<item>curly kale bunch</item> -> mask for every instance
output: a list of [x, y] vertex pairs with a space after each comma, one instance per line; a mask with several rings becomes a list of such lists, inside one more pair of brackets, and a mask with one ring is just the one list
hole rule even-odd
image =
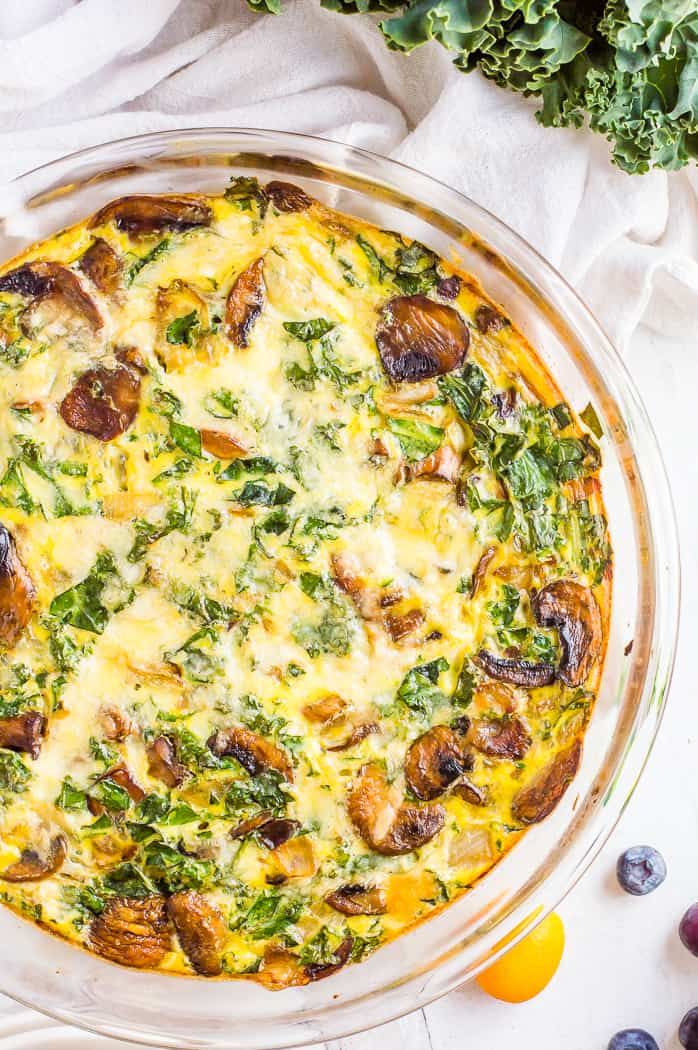
[[[580, 126], [587, 120], [592, 129], [605, 135], [612, 144], [614, 161], [628, 173], [643, 173], [654, 167], [676, 170], [698, 156], [698, 0], [476, 0], [337, 0], [320, 0], [324, 8], [347, 13], [377, 11], [394, 13], [379, 24], [389, 47], [406, 52], [433, 38], [455, 54], [454, 63], [464, 72], [477, 69], [503, 87], [540, 97], [542, 105], [536, 116], [545, 127]], [[278, 13], [281, 0], [248, 0], [252, 7]]]

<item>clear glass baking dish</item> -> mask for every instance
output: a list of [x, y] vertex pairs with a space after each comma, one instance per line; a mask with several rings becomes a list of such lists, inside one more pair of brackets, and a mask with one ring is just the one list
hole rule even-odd
[[580, 410], [591, 400], [603, 425], [604, 491], [615, 555], [612, 623], [602, 686], [589, 728], [581, 772], [552, 816], [534, 828], [465, 897], [358, 965], [311, 985], [272, 993], [246, 980], [213, 981], [126, 970], [59, 940], [0, 906], [0, 990], [28, 1005], [72, 1024], [143, 1044], [178, 1048], [275, 1048], [320, 1042], [374, 1026], [426, 1004], [472, 977], [559, 903], [593, 860], [623, 812], [648, 756], [664, 710], [672, 667], [678, 623], [679, 565], [674, 515], [666, 476], [649, 420], [626, 369], [596, 321], [564, 280], [525, 242], [485, 210], [448, 187], [406, 166], [335, 142], [279, 132], [221, 129], [159, 133], [106, 144], [48, 164], [15, 180], [1, 198], [0, 259], [6, 260], [34, 241], [80, 219], [114, 197], [133, 192], [220, 191], [234, 173], [293, 180], [325, 203], [416, 238], [476, 276], [537, 348], [568, 401]]

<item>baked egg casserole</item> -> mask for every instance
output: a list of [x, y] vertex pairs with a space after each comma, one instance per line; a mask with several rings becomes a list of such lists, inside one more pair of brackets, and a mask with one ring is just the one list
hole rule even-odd
[[526, 339], [473, 279], [420, 243], [327, 208], [290, 183], [236, 176], [222, 195], [124, 196], [0, 268], [0, 827], [0, 898], [19, 914], [114, 963], [188, 975], [253, 978], [273, 990], [317, 980], [361, 959], [460, 896], [557, 805], [576, 774], [603, 663], [610, 611], [612, 557], [600, 486], [599, 422], [591, 405], [578, 415], [564, 400]]

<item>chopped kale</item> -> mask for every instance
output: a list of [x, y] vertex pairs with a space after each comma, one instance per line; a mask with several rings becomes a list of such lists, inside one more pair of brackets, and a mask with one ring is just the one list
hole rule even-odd
[[111, 552], [100, 552], [92, 569], [84, 580], [53, 598], [49, 608], [49, 614], [62, 624], [67, 624], [95, 634], [102, 634], [112, 612], [117, 610], [108, 608], [101, 601], [107, 585], [120, 578]]
[[233, 928], [243, 930], [254, 940], [263, 940], [286, 933], [300, 918], [305, 906], [303, 898], [295, 895], [285, 894], [272, 890], [266, 890], [257, 896], [248, 911], [233, 923]]
[[411, 669], [403, 679], [397, 691], [397, 699], [408, 708], [421, 720], [426, 720], [430, 718], [437, 707], [448, 703], [448, 699], [442, 690], [437, 685], [440, 674], [448, 669], [449, 665], [445, 658], [441, 657], [426, 664], [419, 665]]
[[20, 793], [25, 790], [28, 781], [31, 775], [29, 770], [18, 754], [8, 750], [0, 749], [0, 791], [4, 794], [11, 794]]
[[320, 317], [308, 321], [292, 322], [283, 322], [284, 329], [295, 338], [307, 343], [308, 342], [318, 340], [335, 328], [335, 323]]
[[188, 455], [195, 458], [200, 458], [202, 453], [202, 446], [200, 433], [197, 429], [179, 422], [171, 417], [169, 428], [170, 437], [174, 444]]
[[183, 344], [189, 347], [193, 346], [198, 336], [200, 329], [200, 321], [198, 312], [194, 310], [189, 313], [173, 320], [168, 326], [166, 330], [166, 339], [168, 343], [176, 345]]
[[397, 438], [405, 458], [411, 461], [423, 459], [438, 449], [443, 441], [445, 434], [443, 429], [428, 423], [412, 419], [389, 417], [387, 421], [389, 429]]

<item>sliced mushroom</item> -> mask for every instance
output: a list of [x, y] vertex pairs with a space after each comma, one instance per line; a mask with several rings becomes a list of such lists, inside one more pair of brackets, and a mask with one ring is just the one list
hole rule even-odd
[[436, 291], [439, 296], [448, 300], [453, 300], [457, 298], [461, 290], [462, 282], [459, 276], [454, 274], [448, 277], [443, 277], [437, 282]]
[[343, 713], [347, 705], [346, 701], [337, 694], [329, 694], [310, 704], [306, 704], [303, 708], [303, 713], [309, 721], [322, 724], [326, 724], [335, 720]]
[[519, 760], [524, 756], [531, 744], [531, 737], [521, 720], [515, 717], [507, 717], [502, 719], [484, 720], [478, 722], [475, 726], [470, 738], [474, 746], [485, 755], [492, 757]]
[[349, 961], [353, 946], [353, 938], [348, 934], [335, 950], [333, 955], [334, 961], [327, 963], [316, 963], [305, 966], [305, 971], [310, 981], [322, 979], [335, 973], [339, 970]]
[[230, 838], [237, 839], [243, 838], [256, 831], [271, 820], [273, 816], [269, 810], [264, 810], [251, 817], [242, 821], [230, 831]]
[[244, 727], [236, 726], [217, 730], [208, 740], [208, 746], [214, 754], [220, 757], [227, 756], [235, 758], [250, 775], [256, 775], [265, 770], [275, 769], [289, 782], [293, 782], [293, 771], [291, 762], [286, 752], [272, 742]]
[[345, 884], [328, 894], [325, 899], [326, 903], [335, 910], [347, 916], [384, 914], [387, 909], [386, 894], [382, 888], [370, 885], [366, 886], [354, 883], [352, 884]]
[[96, 238], [81, 257], [79, 264], [80, 269], [104, 295], [111, 297], [117, 294], [121, 286], [122, 274], [122, 261], [117, 253], [108, 242], [101, 238]]
[[374, 850], [384, 855], [398, 855], [408, 853], [420, 847], [433, 838], [444, 827], [445, 811], [440, 804], [431, 803], [421, 806], [413, 806], [399, 800], [387, 783], [384, 772], [374, 764], [362, 767], [350, 791], [348, 799], [348, 811], [350, 819], [365, 842]]
[[98, 954], [114, 962], [137, 968], [156, 968], [171, 949], [171, 936], [167, 916], [166, 900], [163, 896], [154, 895], [146, 898], [117, 897], [108, 901], [103, 912], [92, 920], [88, 933], [88, 944]]
[[71, 429], [88, 434], [104, 442], [112, 440], [126, 431], [133, 422], [138, 412], [141, 383], [140, 376], [130, 368], [120, 364], [114, 368], [99, 366], [88, 370], [80, 375], [73, 387], [60, 404], [60, 415]]
[[277, 849], [295, 835], [300, 829], [301, 825], [299, 821], [285, 818], [272, 818], [267, 820], [257, 828], [257, 836], [264, 846], [271, 850]]
[[430, 455], [419, 461], [407, 465], [405, 470], [406, 480], [410, 481], [420, 477], [446, 481], [452, 483], [458, 479], [462, 459], [451, 445], [444, 444]]
[[281, 212], [291, 213], [305, 210], [313, 204], [313, 200], [300, 187], [288, 182], [274, 180], [268, 183], [265, 188], [266, 193], [276, 209]]
[[61, 310], [80, 315], [89, 328], [95, 333], [103, 327], [103, 322], [100, 312], [92, 298], [84, 289], [77, 275], [59, 263], [44, 261], [37, 261], [28, 263], [0, 277], [0, 292], [8, 292], [21, 295], [37, 304], [49, 299], [53, 300]]
[[123, 364], [142, 375], [147, 375], [149, 370], [139, 349], [134, 346], [122, 346], [115, 350], [115, 356], [118, 361]]
[[370, 735], [375, 734], [380, 732], [380, 727], [378, 723], [374, 722], [366, 722], [354, 726], [348, 736], [341, 742], [325, 749], [330, 752], [340, 752], [348, 749], [356, 745]]
[[260, 257], [239, 274], [232, 286], [226, 301], [225, 318], [225, 327], [227, 335], [236, 347], [243, 349], [248, 346], [250, 332], [261, 312], [265, 302], [266, 290], [264, 280], [264, 258]]
[[174, 926], [182, 948], [196, 973], [206, 976], [218, 976], [221, 972], [221, 951], [226, 935], [226, 923], [219, 909], [198, 892], [191, 890], [176, 893], [170, 897], [167, 903], [167, 912]]
[[368, 586], [362, 576], [361, 566], [357, 557], [349, 551], [335, 552], [331, 557], [332, 576], [335, 582], [352, 600], [361, 618], [369, 622], [382, 620], [382, 614], [379, 590]]
[[0, 524], [0, 645], [10, 649], [17, 643], [32, 615], [36, 600], [36, 589], [17, 552], [13, 537], [4, 525]]
[[98, 711], [98, 717], [104, 738], [111, 741], [121, 742], [134, 731], [134, 724], [126, 712], [115, 704], [103, 704]]
[[556, 806], [577, 773], [582, 751], [581, 741], [577, 738], [569, 747], [557, 753], [548, 766], [541, 770], [532, 781], [522, 788], [514, 798], [511, 807], [513, 817], [522, 824], [528, 825], [542, 821]]
[[146, 750], [149, 774], [171, 788], [179, 786], [190, 774], [186, 766], [179, 762], [174, 741], [169, 737], [162, 735], [153, 740]]
[[93, 228], [113, 222], [117, 228], [134, 237], [144, 236], [165, 230], [182, 231], [210, 225], [212, 218], [211, 208], [203, 199], [190, 196], [170, 196], [130, 195], [112, 201], [99, 210], [92, 218], [89, 225]]
[[[104, 781], [109, 780], [126, 791], [133, 802], [138, 803], [144, 799], [146, 794], [133, 778], [129, 770], [124, 766], [119, 766], [104, 773], [95, 781], [94, 786]], [[95, 817], [106, 812], [107, 807], [96, 798], [88, 796], [87, 804], [90, 811]]]
[[457, 795], [465, 801], [474, 806], [482, 807], [488, 804], [489, 798], [488, 792], [486, 788], [476, 784], [467, 777], [462, 777], [453, 788], [453, 793]]
[[496, 553], [496, 548], [492, 546], [488, 546], [482, 554], [479, 559], [473, 575], [470, 590], [470, 599], [475, 597], [483, 581], [489, 566]]
[[288, 878], [310, 878], [316, 873], [318, 864], [311, 838], [307, 835], [290, 838], [274, 850], [273, 856], [282, 873]]
[[415, 644], [419, 640], [414, 637], [425, 622], [425, 613], [418, 607], [401, 614], [390, 612], [385, 615], [384, 622], [387, 631], [392, 641], [396, 644]]
[[438, 725], [430, 729], [413, 741], [407, 752], [405, 763], [405, 776], [408, 787], [417, 798], [424, 801], [431, 801], [441, 795], [463, 773], [473, 768], [473, 760], [465, 745], [463, 738], [446, 725]]
[[580, 686], [586, 681], [601, 652], [602, 640], [602, 627], [600, 610], [591, 590], [574, 581], [561, 579], [549, 584], [535, 594], [532, 600], [533, 613], [540, 627], [557, 628], [562, 652], [558, 673], [563, 682], [570, 687]]
[[552, 684], [556, 676], [556, 670], [554, 665], [546, 663], [534, 663], [526, 660], [500, 657], [485, 650], [480, 650], [475, 658], [477, 665], [489, 676], [499, 681], [529, 689], [537, 688]]
[[232, 435], [222, 431], [213, 430], [203, 428], [200, 432], [202, 448], [211, 455], [222, 460], [231, 460], [243, 458], [249, 455], [249, 449], [239, 439]]
[[463, 363], [469, 346], [469, 329], [460, 314], [452, 307], [429, 299], [422, 294], [392, 298], [384, 307], [375, 336], [383, 367], [391, 380], [396, 383], [413, 383], [452, 371]]
[[62, 834], [58, 834], [50, 841], [48, 849], [44, 855], [32, 848], [23, 849], [20, 859], [0, 873], [0, 879], [7, 882], [20, 883], [43, 880], [51, 876], [60, 870], [67, 856], [67, 840]]
[[29, 753], [35, 760], [40, 754], [42, 740], [46, 726], [46, 720], [43, 715], [36, 711], [27, 711], [10, 717], [0, 719], [0, 747], [18, 752]]
[[506, 319], [491, 306], [484, 303], [478, 306], [475, 312], [475, 323], [479, 331], [483, 334], [500, 331], [507, 324]]
[[268, 945], [264, 952], [263, 960], [257, 975], [257, 980], [265, 986], [272, 990], [277, 990], [289, 987], [307, 984], [309, 980], [304, 968], [299, 964], [298, 956], [287, 949], [278, 945]]

